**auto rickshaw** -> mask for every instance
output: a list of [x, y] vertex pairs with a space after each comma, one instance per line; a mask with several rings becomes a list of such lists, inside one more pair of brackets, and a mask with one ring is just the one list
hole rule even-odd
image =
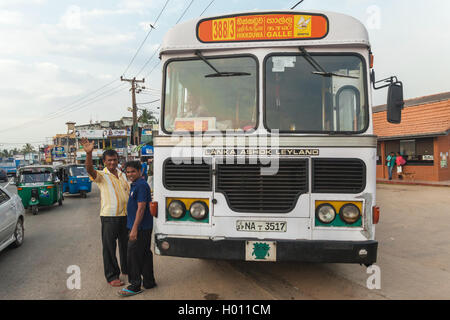
[[63, 188], [63, 192], [66, 192], [70, 194], [80, 194], [82, 198], [86, 198], [87, 193], [91, 192], [92, 187], [92, 183], [86, 170], [83, 165], [72, 164], [64, 165], [64, 171], [63, 182], [64, 180]]
[[61, 170], [47, 165], [34, 165], [32, 166], [26, 166], [19, 169], [16, 176], [16, 183], [18, 194], [20, 197], [25, 208], [30, 208], [34, 216], [38, 213], [38, 208], [42, 206], [51, 206], [57, 202], [61, 206], [63, 203], [63, 198], [61, 176]]

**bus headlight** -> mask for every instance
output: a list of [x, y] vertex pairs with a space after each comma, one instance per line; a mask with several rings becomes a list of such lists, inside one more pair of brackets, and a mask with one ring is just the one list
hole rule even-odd
[[349, 203], [341, 207], [339, 214], [341, 218], [344, 222], [348, 224], [352, 224], [359, 220], [360, 215], [360, 211], [358, 207], [356, 205]]
[[189, 211], [190, 211], [190, 215], [195, 219], [197, 220], [201, 220], [205, 218], [207, 216], [208, 212], [208, 208], [206, 204], [202, 201], [197, 201], [193, 203], [192, 204]]
[[336, 212], [333, 206], [330, 204], [325, 203], [317, 207], [316, 212], [316, 216], [318, 220], [322, 223], [327, 224], [331, 223], [335, 218], [336, 216]]
[[168, 211], [169, 215], [173, 218], [178, 219], [182, 218], [185, 214], [186, 212], [186, 208], [183, 202], [182, 202], [178, 200], [174, 200], [169, 204], [168, 209]]

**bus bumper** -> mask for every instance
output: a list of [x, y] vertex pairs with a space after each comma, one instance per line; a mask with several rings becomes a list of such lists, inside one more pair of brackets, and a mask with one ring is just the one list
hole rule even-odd
[[[374, 240], [362, 241], [336, 241], [314, 240], [265, 240], [260, 242], [276, 242], [276, 261], [290, 261], [324, 263], [357, 263], [366, 265], [370, 265], [376, 262], [378, 242]], [[200, 239], [169, 237], [160, 237], [156, 234], [155, 241], [159, 255], [208, 259], [231, 260], [246, 260], [246, 245], [248, 241], [259, 241], [256, 239], [226, 239], [222, 240]]]

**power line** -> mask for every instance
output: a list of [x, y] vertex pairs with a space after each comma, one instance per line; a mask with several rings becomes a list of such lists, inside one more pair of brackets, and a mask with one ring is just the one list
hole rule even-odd
[[295, 7], [296, 7], [304, 1], [305, 0], [302, 0], [300, 1], [291, 8], [291, 10], [295, 9]]
[[[78, 106], [78, 105], [83, 104], [89, 101], [96, 99], [96, 98], [112, 91], [119, 87], [120, 86], [117, 86], [107, 91], [100, 93], [84, 101], [83, 100], [88, 97], [86, 95], [83, 99], [79, 99], [72, 103], [69, 107], [64, 110], [62, 109], [57, 112], [54, 113], [47, 116], [47, 119], [52, 119], [73, 112], [72, 110]], [[117, 81], [118, 80], [115, 80], [95, 91], [91, 93], [93, 93], [97, 92], [111, 84]]]
[[33, 124], [38, 121], [43, 121], [48, 120], [49, 117], [52, 117], [60, 113], [62, 113], [68, 110], [81, 101], [103, 89], [115, 82], [119, 80], [116, 79], [104, 85], [97, 89], [86, 94], [72, 102], [64, 106], [60, 109], [49, 113], [49, 114], [42, 116], [41, 118], [30, 120], [19, 125], [14, 126], [4, 129], [0, 130], [0, 132], [5, 132], [14, 129], [32, 124]]
[[20, 142], [0, 142], [0, 146], [3, 145], [21, 145], [29, 143], [30, 144], [36, 144], [45, 142], [47, 141], [42, 140], [40, 141], [36, 141]]
[[145, 88], [146, 89], [141, 89], [141, 91], [146, 92], [161, 93], [161, 90], [157, 89]]
[[143, 66], [136, 75], [137, 78], [139, 75], [145, 68], [148, 64], [153, 58], [157, 52], [158, 52], [161, 47], [161, 45], [158, 46], [158, 47], [153, 53]]
[[200, 18], [212, 4], [215, 0], [212, 0], [208, 5], [202, 12], [200, 15]]
[[[120, 92], [120, 90], [116, 90], [125, 84], [121, 84], [109, 90], [99, 94], [85, 101], [80, 102], [74, 105], [69, 109], [65, 110], [65, 112], [59, 114], [55, 113], [44, 120], [40, 121], [36, 120], [30, 121], [27, 123], [28, 127], [38, 125], [46, 124], [46, 122], [59, 118], [68, 114], [82, 109], [86, 107], [95, 102], [99, 101], [112, 95], [116, 93]], [[11, 127], [5, 130], [1, 130], [0, 132], [11, 130], [11, 129], [20, 128], [24, 126], [23, 124], [17, 126]]]
[[140, 105], [145, 104], [149, 104], [154, 103], [160, 101], [160, 99], [158, 99], [156, 100], [148, 102], [138, 103], [136, 104]]
[[[137, 78], [139, 75], [145, 68], [159, 50], [161, 47], [161, 43], [155, 51], [154, 51], [152, 55], [146, 62], [136, 75]], [[184, 16], [191, 6], [193, 4], [194, 0], [191, 0], [190, 4], [188, 5], [184, 11], [175, 24], [178, 24]], [[156, 66], [152, 69], [152, 71], [147, 74], [146, 79], [150, 73], [154, 70]]]
[[160, 61], [158, 61], [146, 76], [148, 78], [151, 73], [155, 70], [158, 65], [159, 67]]
[[[31, 120], [25, 123], [16, 126], [1, 130], [0, 132], [4, 132], [13, 129], [27, 125], [31, 125], [42, 124], [48, 121], [64, 116], [68, 114], [82, 109], [92, 104], [117, 93], [122, 90], [116, 90], [124, 84], [121, 83], [120, 85], [98, 94], [88, 99], [87, 98], [116, 82], [118, 78], [96, 89], [68, 104], [56, 111], [52, 112], [40, 119]], [[151, 28], [149, 32], [126, 69], [124, 73], [127, 71], [148, 37], [153, 28]], [[185, 15], [195, 0], [191, 0], [189, 4], [185, 9], [175, 24], [178, 24]], [[162, 46], [160, 44], [151, 57], [147, 61], [138, 73], [139, 75]], [[167, 0], [164, 6], [160, 12], [155, 22], [158, 21], [170, 0]], [[147, 75], [150, 75], [160, 63], [159, 60], [153, 67]], [[215, 0], [212, 0], [202, 12], [200, 16], [210, 7]], [[155, 91], [158, 89], [150, 89], [148, 93], [143, 94], [152, 95], [151, 90]]]
[[123, 87], [122, 89], [125, 89], [123, 83], [121, 83], [121, 84], [88, 100], [83, 102], [77, 106], [73, 109], [63, 114], [58, 115], [51, 118], [47, 120], [52, 120], [66, 115], [75, 111], [78, 111], [90, 105], [95, 102], [99, 101], [112, 95], [120, 92], [121, 90], [118, 88]]
[[191, 6], [193, 4], [194, 0], [190, 0], [192, 1], [190, 3], [184, 11], [183, 13], [180, 17], [175, 24], [178, 24], [184, 16]]
[[[120, 85], [97, 96], [89, 100], [82, 103], [74, 109], [65, 114], [58, 115], [53, 117], [53, 118], [48, 119], [48, 121], [61, 117], [69, 113], [71, 113], [75, 111], [78, 111], [90, 105], [91, 104], [99, 101], [106, 98], [118, 93], [122, 91], [123, 90], [115, 90], [124, 85], [122, 82]], [[122, 89], [128, 89], [124, 87], [123, 87]]]
[[[123, 73], [122, 75], [123, 77], [134, 61], [136, 57], [140, 51], [150, 34], [154, 28], [154, 26], [152, 25], [150, 25], [150, 29], [146, 36], [137, 50], [127, 67]], [[167, 0], [164, 6], [157, 17], [154, 23], [155, 26], [157, 22], [165, 9], [167, 5], [170, 0]]]
[[[64, 106], [60, 109], [50, 113], [40, 118], [44, 121], [51, 120], [67, 114], [80, 109], [78, 108], [73, 110], [69, 110], [77, 106], [78, 103], [84, 104], [90, 101], [98, 101], [97, 98], [101, 96], [111, 92], [111, 90], [102, 93], [87, 100], [88, 101], [82, 101], [92, 95], [96, 93], [119, 80], [115, 79], [112, 81], [107, 83], [96, 90], [92, 91], [87, 94]], [[5, 132], [23, 126], [37, 124], [35, 123], [41, 119], [33, 119], [22, 124], [1, 130], [0, 132]], [[140, 50], [147, 39], [150, 33], [153, 29], [153, 25], [146, 37], [137, 51], [135, 55], [130, 63], [124, 73], [128, 70], [136, 56]], [[170, 0], [167, 0], [164, 6], [157, 17], [155, 23], [158, 21]], [[119, 87], [112, 88], [114, 90]]]

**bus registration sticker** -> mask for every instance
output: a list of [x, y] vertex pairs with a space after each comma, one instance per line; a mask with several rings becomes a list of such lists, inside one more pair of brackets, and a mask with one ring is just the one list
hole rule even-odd
[[276, 261], [276, 242], [272, 241], [246, 241], [246, 261]]
[[238, 220], [236, 223], [236, 230], [238, 231], [257, 232], [286, 232], [287, 230], [287, 222], [279, 221], [270, 221], [272, 222], [264, 221], [254, 221]]

